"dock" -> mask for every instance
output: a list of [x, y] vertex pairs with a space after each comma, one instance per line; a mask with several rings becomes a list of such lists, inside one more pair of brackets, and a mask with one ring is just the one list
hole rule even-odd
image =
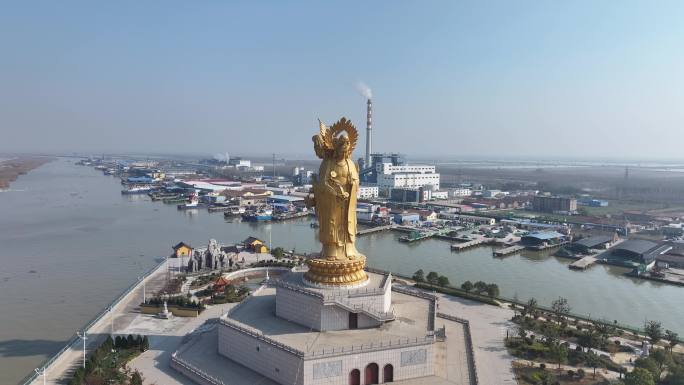
[[499, 257], [509, 255], [515, 253], [524, 249], [524, 247], [519, 245], [513, 245], [501, 249], [495, 250], [493, 251], [493, 255]]
[[312, 213], [308, 212], [295, 212], [293, 213], [277, 214], [273, 216], [273, 220], [276, 221], [284, 221], [286, 220], [300, 218], [309, 216]]
[[597, 256], [590, 255], [592, 256], [586, 256], [570, 264], [569, 267], [571, 269], [580, 270], [584, 270], [586, 269], [598, 261], [599, 260], [595, 257]]
[[566, 241], [565, 241], [553, 244], [545, 244], [537, 246], [526, 246], [525, 248], [532, 250], [539, 251], [545, 250], [548, 249], [557, 248], [564, 245], [568, 243], [570, 243]]
[[467, 249], [473, 247], [478, 246], [487, 242], [486, 239], [474, 239], [476, 240], [472, 240], [460, 243], [451, 244], [450, 249], [453, 251], [459, 251]]
[[432, 232], [425, 232], [415, 231], [411, 233], [410, 234], [399, 237], [399, 241], [402, 242], [409, 243], [418, 241], [432, 237], [435, 234]]
[[227, 211], [231, 209], [231, 206], [217, 205], [211, 205], [206, 209], [210, 212], [222, 212]]
[[370, 234], [384, 231], [393, 229], [396, 226], [392, 224], [389, 225], [379, 226], [358, 230], [357, 232], [357, 236], [366, 235]]

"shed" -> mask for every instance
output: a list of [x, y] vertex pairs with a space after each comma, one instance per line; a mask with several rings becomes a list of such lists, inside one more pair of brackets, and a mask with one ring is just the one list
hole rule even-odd
[[572, 243], [569, 247], [574, 251], [579, 252], [585, 253], [592, 249], [607, 249], [614, 241], [614, 237], [606, 235], [604, 236], [598, 235], [600, 236], [593, 236], [584, 238]]
[[665, 245], [660, 245], [651, 241], [640, 239], [632, 239], [621, 243], [611, 249], [611, 256], [634, 261], [641, 263], [648, 264], [654, 261], [658, 255], [662, 254], [671, 249], [673, 246]]
[[172, 255], [172, 257], [178, 258], [191, 256], [192, 254], [192, 250], [193, 250], [191, 246], [183, 242], [181, 242], [176, 245], [172, 247], [174, 251]]
[[551, 244], [559, 243], [565, 239], [564, 235], [555, 231], [545, 231], [541, 232], [535, 232], [529, 233], [521, 237], [521, 243], [526, 246], [539, 246]]

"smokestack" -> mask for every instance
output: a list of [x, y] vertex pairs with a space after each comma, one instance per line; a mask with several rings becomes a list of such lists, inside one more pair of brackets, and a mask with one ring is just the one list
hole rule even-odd
[[372, 148], [372, 102], [370, 98], [368, 98], [367, 105], [367, 117], [366, 140], [365, 163], [365, 167], [371, 167], [371, 161], [370, 156]]

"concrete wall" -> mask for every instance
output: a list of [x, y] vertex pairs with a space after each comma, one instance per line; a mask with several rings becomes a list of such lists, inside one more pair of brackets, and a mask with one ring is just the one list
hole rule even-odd
[[303, 384], [303, 360], [297, 356], [247, 334], [243, 333], [223, 324], [219, 324], [218, 329], [219, 336], [218, 345], [218, 350], [220, 354], [265, 376], [281, 384], [288, 384], [299, 385]]
[[358, 328], [365, 328], [378, 327], [383, 323], [370, 317], [363, 313], [359, 313], [358, 316]]
[[349, 312], [336, 306], [332, 305], [322, 307], [321, 320], [321, 326], [320, 330], [343, 330], [348, 329], [349, 323]]
[[433, 344], [380, 351], [333, 357], [322, 359], [304, 361], [304, 385], [345, 385], [349, 383], [349, 374], [354, 368], [361, 371], [361, 383], [364, 384], [364, 370], [369, 363], [376, 363], [379, 367], [379, 383], [383, 383], [383, 368], [387, 363], [393, 366], [394, 382], [407, 379], [434, 375], [434, 357]]
[[321, 299], [281, 287], [276, 288], [276, 315], [279, 317], [315, 330], [321, 330], [321, 320], [323, 304]]

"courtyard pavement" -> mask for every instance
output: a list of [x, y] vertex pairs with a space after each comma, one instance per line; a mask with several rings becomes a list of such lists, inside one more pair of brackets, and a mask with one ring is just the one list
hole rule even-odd
[[[473, 301], [441, 294], [437, 294], [439, 299], [437, 311], [463, 318], [469, 321], [477, 371], [480, 385], [496, 385], [517, 384], [512, 368], [512, 363], [515, 359], [507, 350], [504, 344], [507, 330], [514, 333], [515, 325], [510, 319], [514, 316], [512, 310], [501, 307], [492, 306]], [[444, 320], [438, 317], [436, 326], [440, 328]], [[447, 328], [447, 337], [449, 333]]]

